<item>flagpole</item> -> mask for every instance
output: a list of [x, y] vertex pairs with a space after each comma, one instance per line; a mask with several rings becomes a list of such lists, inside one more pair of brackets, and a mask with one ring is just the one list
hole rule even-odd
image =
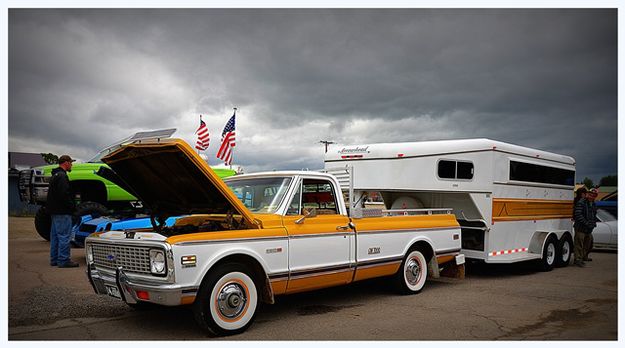
[[[230, 150], [232, 151], [230, 165], [229, 164], [229, 169], [232, 170], [232, 163], [234, 160], [234, 147]], [[232, 108], [234, 109], [234, 115], [236, 118], [236, 113], [237, 109], [236, 107]]]

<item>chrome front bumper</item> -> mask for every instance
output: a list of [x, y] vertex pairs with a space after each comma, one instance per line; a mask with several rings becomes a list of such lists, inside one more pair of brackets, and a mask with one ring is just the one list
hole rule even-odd
[[[168, 306], [176, 306], [187, 303], [195, 298], [198, 288], [194, 287], [184, 287], [174, 284], [153, 283], [142, 280], [140, 281], [130, 280], [124, 271], [121, 267], [116, 270], [115, 274], [111, 274], [97, 270], [92, 263], [87, 266], [87, 276], [94, 290], [97, 294], [113, 296], [120, 299], [129, 304], [135, 304], [139, 302], [148, 302]], [[139, 299], [137, 291], [149, 294], [149, 299]]]

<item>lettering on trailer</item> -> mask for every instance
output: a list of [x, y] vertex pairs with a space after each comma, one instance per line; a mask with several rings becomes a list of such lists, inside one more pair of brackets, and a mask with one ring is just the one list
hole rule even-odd
[[493, 256], [497, 256], [507, 254], [522, 252], [527, 252], [528, 250], [528, 248], [516, 248], [518, 249], [513, 249], [497, 251], [492, 252], [488, 255]]
[[345, 147], [338, 151], [338, 153], [343, 154], [349, 154], [366, 153], [370, 153], [368, 150], [369, 146], [367, 146], [365, 147], [345, 148]]

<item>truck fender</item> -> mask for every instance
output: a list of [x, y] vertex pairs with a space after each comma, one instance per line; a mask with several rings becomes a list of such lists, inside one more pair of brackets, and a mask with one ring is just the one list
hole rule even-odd
[[[259, 291], [259, 295], [264, 302], [271, 304], [275, 303], [273, 289], [267, 273], [268, 268], [266, 264], [258, 254], [252, 250], [244, 248], [230, 248], [222, 250], [222, 251], [214, 256], [212, 260], [207, 264], [200, 274], [202, 275], [200, 279], [200, 284], [215, 265], [229, 258], [235, 260], [238, 258], [245, 257], [253, 259], [260, 267], [264, 281], [259, 279], [259, 283], [264, 285]], [[255, 268], [253, 264], [251, 268]]]
[[424, 255], [425, 257], [429, 256], [428, 265], [428, 275], [433, 278], [440, 278], [440, 271], [439, 266], [437, 260], [435, 256], [435, 251], [432, 246], [433, 244], [431, 240], [425, 236], [415, 236], [407, 245], [403, 252], [404, 258], [410, 250], [414, 248], [417, 244], [422, 247], [425, 246], [430, 249], [429, 250], [430, 255]]

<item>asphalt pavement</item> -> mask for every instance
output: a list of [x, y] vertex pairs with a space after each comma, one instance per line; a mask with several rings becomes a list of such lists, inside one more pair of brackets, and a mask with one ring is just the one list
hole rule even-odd
[[401, 296], [394, 293], [386, 278], [307, 293], [277, 297], [277, 304], [261, 306], [251, 327], [243, 334], [226, 338], [210, 338], [195, 325], [190, 308], [181, 307], [135, 310], [116, 299], [94, 294], [85, 274], [84, 250], [72, 248], [72, 258], [80, 263], [80, 268], [60, 269], [48, 265], [49, 244], [38, 236], [34, 229], [33, 219], [10, 217], [8, 234], [9, 250], [9, 276], [8, 337], [10, 341], [25, 340], [617, 340], [617, 252], [592, 252], [593, 261], [585, 268], [572, 267], [557, 268], [550, 272], [538, 272], [531, 263], [508, 265], [469, 264], [465, 280], [447, 279], [429, 280], [422, 292], [416, 295]]

